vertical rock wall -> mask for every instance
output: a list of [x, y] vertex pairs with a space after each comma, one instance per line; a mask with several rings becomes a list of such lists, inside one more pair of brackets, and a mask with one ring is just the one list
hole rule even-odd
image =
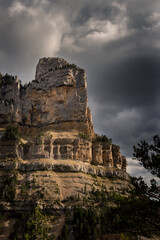
[[113, 145], [107, 142], [94, 142], [92, 146], [92, 160], [93, 164], [98, 165], [104, 165], [108, 167], [114, 167], [120, 169], [126, 170], [127, 163], [126, 162], [126, 158], [123, 156], [121, 156], [120, 147], [116, 145]]
[[87, 105], [88, 104], [87, 87], [85, 71], [72, 64], [67, 63], [64, 59], [58, 58], [42, 58], [37, 65], [35, 79], [26, 86], [21, 86], [17, 78], [13, 84], [1, 87], [0, 94], [0, 123], [11, 123], [15, 122], [32, 127], [40, 127], [55, 124], [55, 125], [59, 124], [61, 130], [60, 124], [66, 124], [71, 128], [73, 127], [78, 130], [82, 129], [89, 134], [93, 135], [93, 126], [91, 117], [91, 113]]
[[[92, 121], [91, 112], [87, 105], [88, 104], [87, 87], [86, 76], [84, 70], [79, 68], [73, 64], [69, 64], [64, 59], [58, 58], [41, 58], [37, 66], [35, 78], [32, 82], [25, 86], [21, 85], [16, 77], [14, 81], [11, 85], [7, 85], [1, 86], [0, 93], [0, 123], [17, 123], [22, 125], [36, 128], [48, 126], [52, 126], [52, 131], [55, 128], [62, 131], [70, 131], [74, 129], [78, 132], [82, 132], [88, 135], [90, 139], [93, 139], [94, 133]], [[108, 142], [92, 142], [78, 137], [74, 138], [52, 138], [42, 137], [33, 140], [22, 145], [16, 143], [4, 142], [1, 143], [0, 152], [2, 158], [9, 147], [7, 156], [12, 155], [21, 157], [24, 159], [44, 158], [57, 160], [62, 159], [76, 160], [91, 163], [97, 165], [104, 165], [108, 167], [113, 167], [126, 170], [126, 160], [121, 155], [119, 146], [109, 144]]]
[[56, 160], [68, 160], [86, 162], [90, 163], [94, 165], [100, 165], [108, 167], [114, 167], [119, 169], [126, 170], [126, 161], [125, 157], [121, 155], [119, 146], [115, 145], [105, 142], [92, 142], [88, 140], [80, 138], [53, 138], [50, 136], [42, 136], [37, 138], [33, 139], [25, 144], [21, 144], [18, 140], [12, 141], [0, 141], [0, 159], [7, 158], [14, 158], [19, 157], [25, 160], [40, 159], [45, 159]]

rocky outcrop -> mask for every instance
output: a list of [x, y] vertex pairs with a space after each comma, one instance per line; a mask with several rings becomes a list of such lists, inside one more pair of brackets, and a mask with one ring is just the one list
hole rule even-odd
[[[121, 155], [119, 146], [112, 144], [110, 139], [105, 136], [99, 136], [94, 133], [91, 114], [87, 104], [88, 103], [86, 78], [84, 70], [60, 58], [44, 58], [39, 60], [36, 70], [35, 80], [26, 85], [22, 86], [18, 79], [8, 75], [0, 83], [0, 190], [0, 207], [4, 216], [0, 219], [0, 223], [3, 232], [0, 231], [0, 239], [9, 239], [9, 237], [21, 239], [18, 235], [14, 236], [14, 230], [21, 220], [24, 229], [23, 221], [24, 216], [30, 214], [37, 205], [50, 216], [49, 224], [54, 221], [54, 230], [51, 231], [54, 236], [60, 236], [65, 220], [65, 215], [67, 211], [78, 206], [84, 206], [88, 209], [98, 205], [94, 198], [98, 199], [102, 194], [106, 193], [107, 197], [111, 191], [122, 192], [130, 190], [129, 176], [126, 172], [126, 161], [125, 157]], [[63, 218], [63, 223], [59, 222], [55, 222], [59, 217], [59, 213]], [[57, 231], [57, 226], [61, 228]], [[74, 239], [72, 236], [68, 239]], [[19, 215], [23, 217], [19, 219]]]
[[116, 145], [112, 145], [111, 143], [107, 142], [93, 142], [92, 147], [92, 160], [93, 164], [98, 165], [103, 165], [109, 167], [114, 167], [120, 169], [124, 169], [122, 170], [126, 171], [126, 165], [127, 167], [126, 158], [123, 156], [121, 156], [120, 147]]
[[[117, 169], [108, 167], [108, 168], [99, 165], [99, 166], [90, 165], [89, 163], [85, 162], [74, 161], [68, 160], [64, 161], [62, 160], [56, 161], [54, 160], [51, 162], [48, 160], [43, 159], [42, 162], [36, 159], [31, 161], [17, 162], [16, 165], [16, 169], [21, 172], [28, 173], [26, 172], [43, 171], [49, 171], [66, 173], [69, 172], [81, 172], [95, 176], [105, 177], [118, 178], [122, 179], [127, 180], [129, 179], [129, 175], [125, 172], [124, 171], [120, 171]], [[1, 169], [9, 170], [13, 167], [13, 163], [9, 162], [9, 164], [7, 164], [3, 161], [1, 161], [0, 164]]]
[[90, 141], [85, 140], [78, 138], [55, 138], [57, 139], [42, 137], [41, 138], [23, 145], [22, 148], [23, 150], [19, 153], [23, 152], [22, 157], [24, 159], [30, 159], [45, 158], [55, 160], [77, 160], [91, 163], [92, 161], [92, 145]]
[[[39, 131], [36, 129], [40, 129], [38, 135], [30, 137], [29, 133], [27, 138], [24, 142], [0, 140], [0, 158], [15, 157], [27, 160], [37, 159], [64, 160], [71, 160], [91, 163], [92, 164], [126, 170], [126, 158], [121, 156], [120, 147], [112, 144], [108, 141], [97, 141], [93, 128], [91, 113], [88, 107], [87, 87], [85, 71], [73, 64], [69, 64], [66, 60], [59, 58], [43, 58], [39, 60], [36, 70], [35, 80], [24, 86], [21, 85], [17, 77], [11, 82], [2, 86], [0, 92], [0, 122], [2, 125], [10, 123], [15, 123], [21, 125], [21, 132], [27, 135], [27, 131], [33, 132]], [[58, 131], [61, 132], [65, 131], [70, 132], [73, 130], [76, 132], [74, 137], [72, 136], [60, 137], [54, 133]], [[49, 135], [44, 133], [50, 128], [53, 134]], [[41, 130], [44, 135], [40, 135]]]
[[0, 97], [1, 102], [0, 109], [0, 123], [11, 123], [15, 122], [34, 127], [46, 126], [52, 124], [59, 125], [59, 129], [61, 129], [61, 123], [68, 123], [71, 128], [81, 129], [89, 134], [93, 134], [93, 128], [92, 124], [91, 113], [87, 105], [88, 101], [87, 94], [86, 76], [84, 70], [79, 68], [72, 64], [68, 64], [64, 59], [58, 58], [44, 58], [39, 60], [36, 70], [36, 75], [34, 80], [25, 86], [21, 86], [19, 81], [16, 78], [12, 85], [4, 86], [1, 88]]
[[63, 160], [70, 160], [82, 162], [86, 162], [95, 165], [99, 165], [109, 167], [114, 167], [117, 169], [121, 169], [126, 171], [126, 160], [124, 156], [121, 156], [120, 147], [106, 142], [92, 141], [85, 139], [80, 138], [79, 136], [73, 137], [74, 136], [62, 137], [53, 137], [50, 135], [45, 134], [44, 136], [37, 136], [33, 138], [29, 141], [29, 139], [26, 143], [22, 143], [17, 140], [11, 140], [13, 141], [1, 139], [0, 142], [0, 159], [13, 158], [19, 158], [30, 161], [36, 159], [48, 159], [52, 162], [54, 160], [58, 161]]

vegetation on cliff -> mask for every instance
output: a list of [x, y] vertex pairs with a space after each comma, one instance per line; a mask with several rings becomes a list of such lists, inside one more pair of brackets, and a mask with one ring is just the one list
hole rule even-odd
[[[77, 69], [81, 71], [82, 71], [84, 70], [80, 68], [75, 64], [71, 64], [67, 63], [67, 64], [62, 65], [64, 66], [59, 67], [55, 67], [55, 70], [70, 69]], [[52, 69], [49, 69], [49, 71], [52, 71]]]
[[93, 142], [99, 142], [112, 144], [112, 139], [107, 137], [106, 135], [101, 135], [101, 136], [97, 134], [96, 133], [95, 139], [94, 137]]
[[[139, 235], [150, 237], [154, 234], [160, 235], [160, 229], [159, 202], [152, 200], [145, 195], [139, 192], [139, 188], [135, 184], [135, 187], [120, 193], [113, 191], [108, 192], [103, 185], [100, 191], [93, 188], [91, 192], [86, 192], [86, 196], [82, 198], [78, 196], [74, 196], [65, 200], [67, 201], [72, 208], [65, 210], [62, 214], [53, 213], [43, 214], [39, 207], [36, 207], [32, 214], [23, 220], [23, 231], [20, 223], [14, 227], [14, 231], [11, 235], [11, 239], [18, 240], [24, 239], [27, 240], [31, 239], [38, 240], [38, 239], [45, 240], [53, 239], [62, 240], [76, 239], [77, 240], [109, 240], [114, 239], [127, 240], [137, 240]], [[56, 235], [52, 231], [58, 220], [64, 213], [65, 217], [65, 221], [62, 226], [60, 234]], [[113, 234], [117, 238], [113, 238]]]
[[20, 140], [20, 135], [18, 126], [8, 125], [10, 126], [6, 126], [8, 127], [6, 128], [2, 139], [5, 140], [18, 140], [16, 139]]
[[15, 80], [15, 77], [6, 73], [7, 74], [3, 75], [0, 73], [0, 87], [10, 85], [12, 85]]
[[16, 192], [17, 178], [18, 172], [15, 167], [15, 165], [13, 162], [13, 168], [7, 171], [6, 172], [4, 176], [3, 175], [4, 181], [4, 185], [0, 190], [0, 200], [7, 200], [5, 201], [10, 202], [14, 200]]
[[[159, 188], [156, 184], [155, 180], [151, 180], [151, 185], [147, 186], [141, 177], [139, 178], [130, 178], [130, 187], [126, 189], [122, 189], [121, 191], [116, 191], [112, 188], [108, 191], [105, 185], [101, 185], [100, 189], [97, 189], [93, 186], [91, 191], [87, 191], [86, 184], [84, 187], [85, 196], [74, 195], [64, 201], [65, 206], [72, 206], [72, 208], [67, 208], [61, 213], [65, 216], [65, 220], [61, 228], [61, 231], [57, 236], [51, 231], [57, 223], [57, 220], [62, 216], [55, 213], [45, 215], [37, 206], [34, 213], [27, 217], [23, 225], [25, 226], [23, 233], [19, 233], [15, 225], [14, 232], [12, 235], [12, 239], [16, 240], [27, 239], [37, 239], [45, 240], [49, 239], [66, 240], [72, 239], [81, 240], [109, 240], [113, 239], [128, 240], [137, 240], [139, 235], [150, 237], [155, 234], [160, 237], [160, 227]], [[156, 149], [158, 158], [159, 145], [156, 140]], [[152, 168], [158, 165], [152, 163]], [[135, 151], [140, 152], [136, 148]], [[52, 221], [48, 220], [50, 219], [55, 219]], [[157, 136], [156, 139], [160, 139]], [[141, 158], [143, 155], [141, 152]]]

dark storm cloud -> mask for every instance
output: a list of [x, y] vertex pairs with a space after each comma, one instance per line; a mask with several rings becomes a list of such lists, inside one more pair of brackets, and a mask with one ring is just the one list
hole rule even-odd
[[120, 10], [117, 6], [113, 6], [112, 3], [113, 2], [108, 2], [104, 4], [104, 3], [97, 1], [96, 3], [92, 4], [87, 4], [81, 9], [77, 15], [77, 19], [76, 17], [75, 22], [77, 25], [81, 25], [86, 22], [92, 17], [93, 17], [96, 19], [102, 20], [107, 19], [111, 21], [111, 22], [115, 22], [116, 21], [116, 17], [120, 14], [121, 14]]
[[159, 132], [160, 126], [160, 109], [159, 111], [160, 100], [160, 4], [159, 0], [114, 0], [110, 1], [102, 0], [83, 0], [79, 1], [69, 0], [32, 0], [34, 1], [26, 0], [0, 0], [0, 69], [4, 72], [16, 73], [24, 82], [34, 79], [35, 66], [39, 58], [45, 56], [60, 56], [85, 68], [87, 75], [89, 102], [93, 115], [93, 120], [96, 132], [100, 134], [106, 134], [113, 139], [113, 141], [121, 146], [122, 153], [132, 157], [132, 146], [142, 139], [149, 140], [155, 134]]
[[146, 0], [138, 1], [132, 0], [127, 2], [127, 8], [126, 15], [127, 15], [129, 20], [128, 23], [128, 27], [130, 28], [142, 30], [150, 29], [154, 27], [157, 23], [157, 16], [159, 19], [159, 12], [160, 8], [159, 1], [157, 0], [152, 1]]
[[[100, 74], [102, 74], [98, 80], [92, 87], [92, 93], [93, 91], [91, 106], [94, 110], [94, 115], [95, 125], [100, 134], [104, 132], [117, 143], [121, 142], [122, 153], [132, 157], [133, 148], [131, 147], [142, 139], [150, 140], [153, 135], [159, 132], [160, 126], [160, 121], [159, 100], [160, 84], [159, 80], [160, 76], [159, 67], [160, 63], [158, 57], [150, 55], [137, 55], [135, 56], [128, 56], [120, 61], [114, 63], [109, 69], [104, 67]], [[97, 122], [99, 126], [97, 126]]]
[[[153, 107], [157, 100], [157, 96], [159, 96], [159, 85], [160, 67], [159, 69], [160, 63], [160, 58], [153, 55], [143, 54], [136, 54], [136, 56], [128, 56], [124, 58], [122, 57], [120, 61], [116, 62], [116, 60], [111, 67], [106, 70], [105, 65], [101, 73], [102, 75], [99, 81], [95, 81], [95, 90], [99, 90], [97, 96], [100, 101], [110, 102], [110, 100], [118, 106], [129, 107], [135, 107], [133, 106], [139, 107], [147, 105]], [[105, 93], [107, 88], [107, 94]]]

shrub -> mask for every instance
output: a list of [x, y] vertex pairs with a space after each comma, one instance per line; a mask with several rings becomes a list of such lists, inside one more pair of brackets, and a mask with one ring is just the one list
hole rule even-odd
[[64, 240], [69, 240], [68, 236], [69, 228], [67, 224], [65, 224], [62, 230], [62, 236]]
[[18, 126], [15, 126], [9, 125], [6, 129], [4, 133], [4, 135], [2, 139], [7, 140], [18, 140], [16, 139], [20, 140], [20, 135], [19, 131]]
[[2, 191], [2, 194], [5, 199], [9, 202], [13, 201], [14, 198], [16, 193], [17, 177], [18, 173], [16, 169], [15, 170], [15, 166], [14, 164], [13, 169], [9, 170], [4, 176], [4, 187]]
[[3, 75], [0, 73], [0, 87], [3, 86], [12, 85], [13, 84], [15, 79], [14, 76], [10, 75], [6, 73], [7, 74]]
[[95, 142], [104, 142], [112, 144], [112, 139], [107, 137], [106, 135], [101, 135], [100, 137], [97, 133], [96, 136], [92, 141]]
[[88, 135], [83, 132], [79, 132], [78, 134], [80, 138], [91, 141], [90, 137], [88, 136], [90, 135]]
[[[77, 65], [73, 64], [71, 64], [67, 63], [67, 64], [60, 67], [56, 67], [55, 70], [68, 69], [77, 69], [81, 71], [84, 69], [79, 68]], [[50, 72], [50, 69], [49, 70]]]
[[32, 214], [27, 223], [27, 227], [24, 240], [39, 240], [37, 239], [46, 240], [50, 238], [48, 236], [49, 230], [47, 222], [47, 216], [43, 215], [38, 205], [34, 210], [33, 214]]
[[[76, 239], [79, 240], [88, 240], [95, 239], [95, 236], [97, 236], [97, 229], [99, 221], [98, 215], [97, 214], [95, 210], [91, 209], [86, 209], [79, 207], [81, 208], [74, 209], [73, 216], [73, 233]], [[93, 232], [94, 234], [94, 239], [93, 236]], [[98, 239], [97, 237], [96, 239]]]

